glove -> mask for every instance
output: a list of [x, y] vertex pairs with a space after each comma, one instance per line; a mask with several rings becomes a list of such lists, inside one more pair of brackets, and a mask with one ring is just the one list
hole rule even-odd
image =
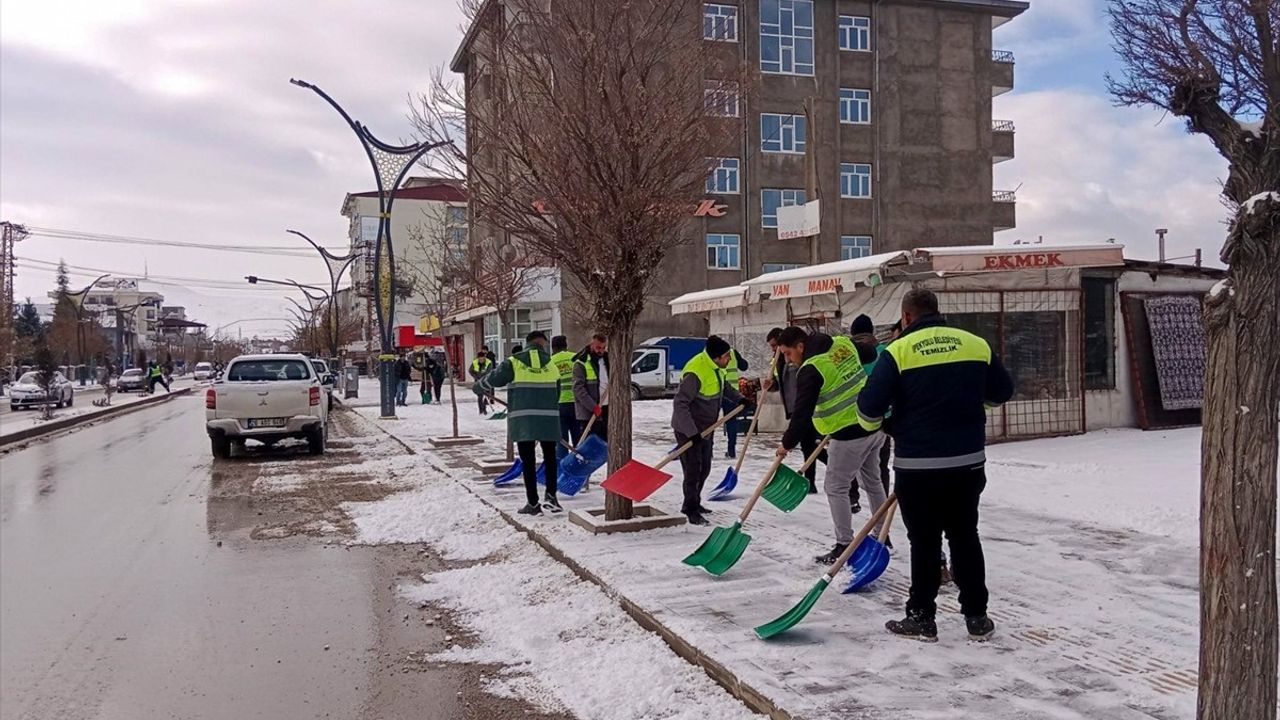
[[592, 411], [593, 415], [598, 418], [602, 415], [602, 406], [598, 404], [594, 406]]

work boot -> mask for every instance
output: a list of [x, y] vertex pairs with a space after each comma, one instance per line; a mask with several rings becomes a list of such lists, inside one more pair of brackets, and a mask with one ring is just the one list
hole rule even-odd
[[552, 513], [558, 513], [563, 512], [563, 508], [555, 497], [549, 495], [544, 498], [541, 504], [542, 510]]
[[909, 610], [903, 620], [897, 621], [888, 621], [885, 626], [890, 633], [900, 636], [912, 638], [927, 642], [937, 642], [937, 626], [934, 618], [925, 616], [921, 613]]
[[532, 504], [527, 504], [518, 511], [519, 514], [535, 516], [543, 514], [539, 506]]
[[692, 525], [703, 526], [709, 525], [709, 522], [704, 518], [700, 512], [685, 513], [688, 520], [688, 523]]
[[953, 583], [953, 575], [944, 556], [941, 561], [940, 572], [940, 586], [944, 586]]
[[836, 543], [828, 554], [814, 557], [814, 563], [822, 565], [830, 565], [836, 561], [844, 552], [848, 548], [847, 544]]
[[862, 509], [859, 501], [856, 497], [851, 500], [851, 510], [852, 514], [856, 515], [860, 513]]
[[703, 515], [711, 514], [715, 511], [703, 505], [700, 505], [699, 508], [700, 513], [705, 514]]
[[995, 630], [995, 623], [985, 614], [981, 615], [966, 616], [966, 623], [969, 634], [971, 640], [978, 641], [984, 641], [988, 640]]
[[816, 485], [816, 481], [813, 479], [809, 479], [809, 485], [808, 494], [817, 494], [818, 490]]

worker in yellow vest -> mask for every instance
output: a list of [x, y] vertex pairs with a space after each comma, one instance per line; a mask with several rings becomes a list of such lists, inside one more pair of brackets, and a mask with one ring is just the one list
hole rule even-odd
[[[581, 427], [576, 418], [573, 381], [574, 353], [568, 349], [568, 338], [563, 335], [557, 335], [552, 338], [551, 345], [552, 350], [551, 361], [558, 371], [559, 385], [559, 409], [561, 433], [561, 439], [576, 447], [579, 441]], [[562, 460], [567, 451], [562, 444], [558, 449], [558, 455]]]
[[683, 475], [683, 487], [684, 499], [681, 511], [692, 525], [708, 525], [704, 515], [711, 511], [701, 504], [702, 490], [710, 471], [713, 455], [713, 439], [702, 437], [701, 433], [716, 423], [726, 402], [733, 406], [743, 403], [740, 393], [725, 380], [724, 369], [729, 363], [732, 352], [729, 344], [718, 336], [712, 335], [708, 339], [704, 350], [693, 357], [684, 365], [682, 379], [673, 402], [672, 426], [678, 446], [690, 441], [694, 445], [680, 457]]
[[[469, 372], [474, 382], [477, 383], [492, 370], [494, 364], [489, 350], [487, 346], [483, 346], [469, 367]], [[481, 415], [488, 415], [488, 403], [489, 397], [483, 394], [478, 396], [478, 401], [479, 411]]]
[[[735, 350], [731, 348], [729, 361], [724, 369], [725, 382], [732, 388], [740, 392], [740, 372], [748, 369], [749, 365], [745, 358], [738, 355]], [[731, 459], [736, 458], [736, 444], [739, 425], [745, 418], [747, 414], [745, 412], [724, 425], [727, 442], [725, 457]], [[723, 408], [726, 412], [733, 407], [727, 406]]]

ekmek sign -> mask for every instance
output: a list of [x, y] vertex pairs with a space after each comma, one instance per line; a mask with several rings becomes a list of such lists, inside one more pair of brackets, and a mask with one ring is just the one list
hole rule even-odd
[[1065, 267], [1061, 252], [1047, 252], [1049, 253], [1000, 254], [983, 256], [983, 270], [1007, 270], [1031, 268], [1056, 267]]

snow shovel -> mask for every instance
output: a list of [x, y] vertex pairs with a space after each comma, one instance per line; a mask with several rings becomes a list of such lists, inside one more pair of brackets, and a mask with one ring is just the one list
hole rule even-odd
[[[517, 458], [511, 467], [501, 475], [494, 479], [493, 485], [496, 487], [506, 485], [512, 481], [522, 477], [523, 471], [522, 461]], [[545, 486], [545, 465], [541, 463], [537, 466], [536, 473], [537, 483]]]
[[805, 462], [798, 472], [785, 465], [780, 466], [763, 494], [763, 498], [784, 512], [792, 512], [808, 495], [809, 483], [804, 474], [818, 458], [830, 440], [830, 436], [826, 436]]
[[886, 502], [868, 521], [842, 554], [834, 562], [800, 601], [784, 614], [769, 622], [755, 628], [756, 635], [762, 639], [769, 639], [797, 625], [810, 611], [836, 575], [852, 555], [855, 550], [871, 532], [875, 526], [887, 513], [896, 501], [896, 496], [891, 494]]
[[[741, 530], [742, 526], [782, 463], [783, 457], [777, 457], [758, 485], [740, 514], [739, 518], [731, 528], [719, 527], [712, 531], [712, 535], [692, 554], [684, 560], [685, 564], [704, 567], [710, 574], [719, 576], [735, 565], [751, 541], [751, 536]], [[799, 471], [802, 475], [814, 461], [816, 462], [819, 452], [815, 451]]]
[[866, 587], [880, 577], [888, 566], [890, 561], [889, 549], [885, 544], [896, 508], [896, 503], [890, 509], [883, 522], [878, 538], [868, 537], [864, 539], [848, 562], [853, 577], [841, 593], [848, 594]]
[[[732, 468], [727, 468], [725, 477], [711, 492], [707, 499], [714, 501], [721, 501], [729, 499], [732, 492], [736, 487], [742, 465], [745, 459], [747, 451], [754, 436], [763, 406], [769, 394], [763, 391], [764, 395], [758, 404], [735, 464]], [[774, 377], [778, 357], [776, 353], [770, 365], [770, 378]]]
[[575, 447], [561, 441], [569, 452], [562, 461], [558, 476], [558, 492], [572, 496], [579, 492], [593, 473], [608, 461], [608, 446], [600, 437], [591, 434], [591, 430], [598, 417], [593, 415], [584, 429], [579, 444]]
[[[693, 440], [686, 442], [668, 454], [654, 467], [633, 459], [608, 477], [601, 485], [604, 489], [637, 502], [644, 500], [673, 477], [660, 469], [676, 459], [693, 446]], [[743, 411], [745, 405], [739, 405], [699, 434], [705, 439], [710, 436], [722, 425]]]

